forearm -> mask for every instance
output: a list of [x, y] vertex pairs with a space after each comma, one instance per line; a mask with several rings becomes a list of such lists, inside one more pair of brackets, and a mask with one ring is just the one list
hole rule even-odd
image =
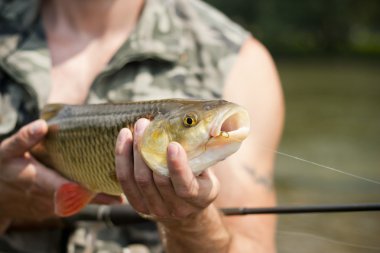
[[213, 252], [217, 253], [222, 252], [229, 252], [229, 245], [230, 247], [232, 237], [228, 230], [222, 221], [221, 215], [214, 205], [210, 205], [200, 213], [190, 218], [174, 222], [160, 222], [158, 223], [164, 247], [168, 253], [179, 252], [185, 252], [192, 253], [190, 252], [204, 253]]
[[264, 253], [275, 252], [273, 245], [262, 245], [262, 243], [238, 231], [230, 230], [224, 223], [220, 212], [212, 205], [203, 211], [200, 215], [188, 220], [169, 224], [162, 223], [158, 223], [161, 236], [166, 252], [170, 253], [177, 252], [189, 252], [206, 253], [213, 252], [217, 253], [221, 252], [225, 253], [240, 252], [249, 252]]

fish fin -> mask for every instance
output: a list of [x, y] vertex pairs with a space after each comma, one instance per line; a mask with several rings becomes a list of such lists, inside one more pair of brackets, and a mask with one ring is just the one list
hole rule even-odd
[[48, 104], [44, 106], [41, 112], [41, 113], [40, 117], [45, 120], [48, 120], [56, 116], [61, 109], [65, 106], [64, 104], [60, 104], [56, 103], [58, 104]]
[[78, 212], [90, 202], [94, 198], [95, 194], [89, 190], [78, 184], [74, 183], [65, 183], [59, 188], [55, 194], [55, 212], [58, 216], [65, 217], [70, 216]]

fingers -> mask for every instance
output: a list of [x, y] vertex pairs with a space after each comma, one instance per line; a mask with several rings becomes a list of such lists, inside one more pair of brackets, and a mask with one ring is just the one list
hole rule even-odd
[[117, 138], [115, 152], [115, 157], [116, 173], [117, 177], [126, 196], [131, 205], [138, 211], [147, 214], [148, 210], [145, 204], [142, 200], [143, 199], [135, 180], [134, 179], [134, 166], [132, 158], [133, 151], [133, 147], [132, 134], [130, 130], [124, 127], [120, 132]]
[[2, 168], [1, 179], [2, 199], [9, 204], [3, 213], [10, 217], [36, 219], [40, 219], [50, 217], [54, 214], [53, 202], [54, 196], [54, 192], [62, 185], [69, 181], [52, 170], [47, 168], [30, 157], [31, 158], [17, 158], [13, 159]]
[[179, 198], [174, 189], [170, 178], [165, 176], [159, 175], [153, 172], [154, 181], [161, 195], [165, 202], [168, 211], [168, 215], [173, 218], [183, 218], [188, 216], [195, 210], [192, 206], [183, 199]]
[[134, 150], [134, 173], [136, 182], [138, 187], [146, 202], [146, 204], [150, 212], [158, 216], [163, 216], [167, 215], [167, 210], [164, 204], [164, 202], [154, 182], [153, 175], [152, 171], [148, 167], [145, 163], [138, 149], [138, 144], [141, 139], [145, 129], [148, 126], [149, 122], [147, 119], [141, 119], [136, 122], [134, 132], [133, 148]]
[[175, 142], [169, 144], [167, 151], [168, 157], [168, 166], [169, 172], [173, 185], [174, 189], [178, 196], [184, 199], [189, 200], [196, 198], [199, 194], [199, 185], [195, 176], [189, 167], [188, 167], [186, 154], [181, 145]]
[[55, 192], [57, 190], [64, 184], [68, 183], [70, 181], [59, 174], [55, 171], [46, 167], [40, 163], [36, 162], [39, 165], [36, 165], [36, 183], [46, 189], [50, 189], [50, 190]]
[[194, 205], [202, 208], [208, 206], [216, 197], [219, 192], [219, 182], [214, 174], [208, 170], [204, 171], [200, 176], [196, 177], [192, 171], [188, 164], [186, 152], [181, 145], [175, 142], [171, 142], [168, 147], [168, 166], [169, 172], [174, 189], [177, 195], [181, 198]]
[[[23, 127], [15, 134], [3, 141], [0, 148], [0, 153], [2, 161], [9, 161], [12, 159], [17, 158], [8, 166], [17, 166], [12, 170], [3, 170], [3, 173], [6, 174], [8, 179], [20, 181], [27, 183], [34, 183], [35, 187], [39, 187], [48, 191], [55, 191], [63, 184], [69, 181], [52, 170], [47, 168], [42, 164], [34, 159], [29, 153], [24, 154], [40, 141], [46, 134], [48, 130], [47, 123], [43, 120], [37, 120]], [[24, 157], [20, 160], [17, 160], [21, 157]]]
[[116, 174], [118, 178], [122, 184], [122, 186], [124, 185], [123, 180], [128, 178], [130, 176], [130, 168], [133, 168], [133, 162], [129, 158], [132, 154], [132, 134], [129, 129], [125, 128], [123, 128], [119, 133], [116, 143], [115, 152]]
[[220, 183], [215, 174], [210, 168], [208, 168], [199, 176], [198, 177], [199, 188], [201, 189], [202, 193], [203, 196], [211, 201], [215, 200], [220, 190]]
[[[139, 212], [145, 214], [153, 215], [154, 219], [177, 218], [183, 218], [208, 206], [215, 198], [218, 192], [217, 181], [216, 177], [208, 171], [197, 178], [190, 169], [185, 151], [180, 144], [174, 142], [168, 145], [168, 165], [170, 177], [167, 177], [153, 173], [150, 168], [146, 165], [139, 151], [139, 144], [145, 130], [149, 123], [147, 119], [139, 119], [135, 125], [133, 139], [130, 130], [124, 128], [119, 134], [115, 149], [116, 173], [124, 192], [127, 197], [130, 204]], [[133, 153], [133, 159], [130, 158]]]
[[31, 148], [39, 142], [48, 131], [47, 123], [43, 120], [37, 120], [21, 128], [18, 132], [2, 142], [0, 147], [2, 159], [8, 159], [17, 157], [22, 155]]

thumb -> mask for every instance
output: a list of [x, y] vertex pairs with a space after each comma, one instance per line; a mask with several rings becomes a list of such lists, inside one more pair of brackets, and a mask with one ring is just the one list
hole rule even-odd
[[6, 139], [1, 143], [0, 149], [1, 159], [7, 159], [13, 158], [21, 156], [39, 142], [46, 134], [48, 130], [47, 123], [43, 120], [37, 120], [33, 122], [24, 126], [16, 133], [10, 137]]

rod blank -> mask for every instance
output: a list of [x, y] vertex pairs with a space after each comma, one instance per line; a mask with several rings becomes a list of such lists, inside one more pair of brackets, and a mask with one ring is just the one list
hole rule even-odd
[[364, 203], [362, 204], [355, 204], [333, 205], [322, 205], [300, 206], [281, 206], [275, 207], [253, 208], [224, 208], [220, 210], [226, 215], [240, 215], [263, 214], [291, 214], [314, 213], [322, 213], [345, 212], [352, 212], [375, 211], [380, 211], [380, 203]]
[[[283, 206], [273, 207], [251, 208], [221, 208], [221, 212], [228, 216], [239, 215], [248, 215], [271, 214], [295, 214], [318, 213], [349, 212], [380, 211], [380, 203], [363, 203], [361, 204], [328, 205], [297, 206]], [[78, 221], [97, 221], [104, 222], [108, 224], [118, 226], [143, 222], [147, 222], [147, 220], [138, 215], [131, 206], [125, 205], [116, 205], [112, 206], [104, 205], [89, 205], [76, 215], [65, 219], [69, 224]]]

